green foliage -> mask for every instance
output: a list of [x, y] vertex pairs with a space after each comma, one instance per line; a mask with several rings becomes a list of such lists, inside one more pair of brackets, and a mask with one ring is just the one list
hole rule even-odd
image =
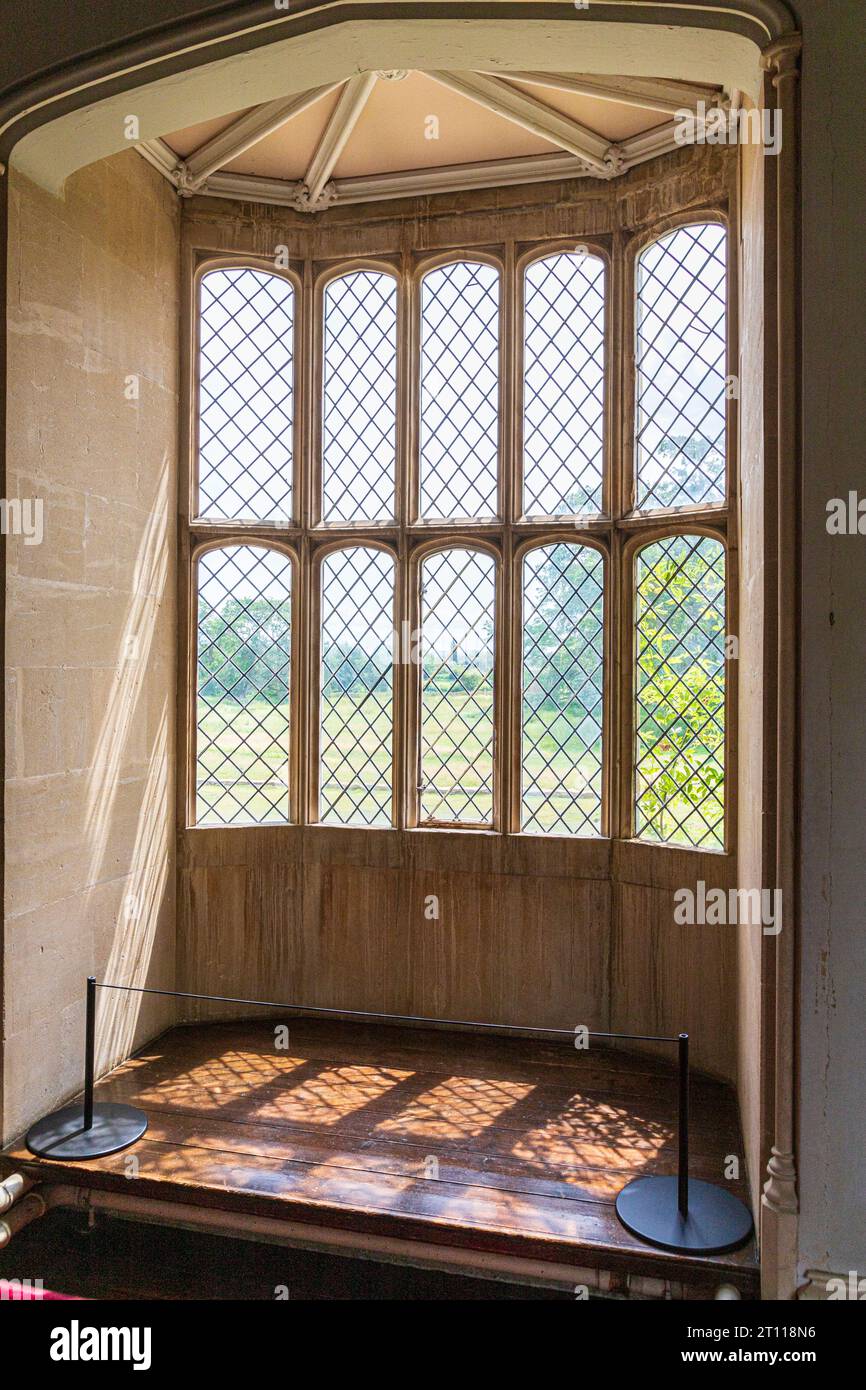
[[648, 546], [638, 554], [636, 633], [637, 697], [636, 742], [638, 833], [649, 837], [721, 848], [724, 786], [725, 618], [724, 552], [720, 543], [707, 537], [674, 537]]
[[534, 712], [567, 714], [571, 722], [577, 724], [597, 713], [603, 684], [601, 605], [603, 590], [603, 559], [597, 551], [570, 544], [561, 544], [546, 549], [544, 562], [526, 582], [531, 591], [531, 610], [524, 622], [524, 717]]
[[199, 631], [199, 697], [210, 704], [227, 698], [242, 708], [258, 697], [275, 706], [287, 702], [288, 695], [291, 631], [291, 604], [288, 598], [276, 603], [265, 597], [243, 601], [229, 595], [218, 608], [211, 608], [203, 596], [200, 602]]
[[390, 646], [381, 642], [371, 653], [360, 644], [341, 641], [328, 644], [323, 654], [323, 691], [329, 700], [337, 699], [344, 694], [360, 698], [372, 692], [389, 688], [391, 676], [392, 655]]
[[[725, 594], [723, 546], [709, 537], [679, 537], [652, 543], [639, 553], [637, 567], [636, 644], [637, 708], [635, 737], [638, 833], [648, 838], [721, 848], [724, 802]], [[604, 568], [597, 552], [571, 543], [550, 546], [531, 575], [524, 662], [524, 739], [531, 786], [525, 793], [541, 828], [560, 828], [569, 808], [579, 803], [588, 819], [595, 812], [600, 762], [600, 716], [603, 682], [601, 607]], [[199, 720], [213, 720], [212, 746], [202, 770], [221, 781], [242, 775], [261, 781], [260, 760], [281, 780], [285, 775], [284, 719], [272, 728], [268, 710], [289, 704], [291, 603], [260, 597], [242, 601], [229, 595], [216, 610], [202, 600], [200, 616]], [[371, 648], [344, 640], [325, 649], [323, 677], [335, 738], [344, 720], [347, 739], [362, 708], [370, 734], [357, 744], [357, 757], [373, 758], [384, 777], [391, 757], [379, 737], [389, 719], [392, 652], [387, 642]], [[453, 702], [453, 713], [436, 719], [467, 734], [476, 725], [485, 743], [491, 716], [492, 621], [488, 621], [469, 651], [454, 642], [444, 659], [441, 650], [422, 653], [422, 670], [427, 694]], [[450, 778], [470, 791], [480, 776], [459, 741], [450, 751], [443, 746], [428, 750], [425, 777], [434, 778], [445, 754]], [[275, 813], [263, 789], [261, 820]]]

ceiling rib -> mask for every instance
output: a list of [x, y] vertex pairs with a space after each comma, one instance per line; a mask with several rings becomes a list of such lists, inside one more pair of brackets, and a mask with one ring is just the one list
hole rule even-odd
[[520, 126], [539, 137], [562, 148], [587, 163], [603, 177], [619, 170], [618, 149], [596, 133], [497, 78], [474, 72], [436, 70], [426, 74], [441, 84]]
[[303, 200], [311, 207], [328, 205], [334, 197], [327, 197], [325, 192], [330, 176], [378, 79], [376, 72], [366, 72], [353, 77], [346, 83], [336, 107], [322, 135], [311, 161], [303, 183]]
[[714, 105], [719, 98], [718, 89], [647, 79], [599, 79], [577, 75], [527, 71], [510, 71], [498, 76], [507, 78], [509, 82], [520, 82], [545, 88], [671, 115], [694, 107], [701, 99], [708, 105]]
[[477, 162], [471, 165], [455, 165], [396, 172], [377, 176], [358, 176], [334, 181], [339, 203], [360, 203], [391, 198], [419, 196], [475, 188], [488, 188], [551, 180], [556, 178], [569, 179], [588, 176], [584, 162], [563, 151], [537, 156], [514, 157]]
[[175, 151], [161, 138], [156, 137], [147, 141], [137, 143], [134, 148], [144, 158], [164, 176], [177, 187], [177, 173], [179, 166], [178, 157]]
[[656, 127], [649, 131], [638, 134], [623, 142], [622, 147], [624, 157], [623, 166], [624, 170], [662, 154], [674, 150], [678, 145], [677, 133], [679, 129], [678, 123], [674, 121]]
[[181, 165], [181, 176], [178, 180], [179, 187], [195, 192], [209, 175], [229, 163], [255, 144], [280, 128], [294, 117], [300, 114], [341, 83], [335, 82], [287, 98], [283, 98], [257, 107], [232, 123], [229, 127], [194, 151]]
[[[432, 71], [425, 76], [561, 148], [558, 153], [496, 159], [337, 179], [331, 176], [378, 79], [384, 76], [395, 79], [407, 74], [367, 72], [254, 108], [182, 160], [165, 140], [155, 138], [135, 147], [181, 193], [254, 200], [285, 206], [307, 213], [323, 210], [336, 202], [355, 203], [495, 186], [591, 176], [607, 178], [676, 148], [682, 136], [676, 120], [669, 120], [615, 144], [493, 74], [459, 71]], [[674, 114], [705, 102], [708, 111], [727, 99], [720, 89], [659, 80], [510, 71], [509, 79], [639, 107], [651, 112]], [[343, 89], [312, 156], [304, 181], [297, 181], [218, 171], [339, 86]], [[700, 113], [695, 128], [704, 124]]]
[[[562, 151], [549, 154], [477, 162], [471, 165], [440, 166], [369, 176], [356, 176], [332, 181], [336, 202], [342, 205], [453, 192], [476, 188], [488, 188], [588, 176], [584, 162]], [[314, 210], [300, 206], [298, 199], [299, 184], [291, 181], [265, 178], [260, 176], [219, 173], [211, 176], [200, 191], [203, 195], [271, 203], [307, 211]]]
[[[421, 169], [369, 176], [359, 176], [331, 181], [330, 203], [360, 203], [402, 197], [423, 196], [464, 190], [594, 176], [583, 160], [564, 152]], [[307, 202], [305, 185], [297, 182], [243, 174], [218, 172], [211, 175], [197, 191], [200, 195], [253, 201], [288, 207], [303, 212], [321, 211], [325, 202], [314, 208]], [[671, 122], [627, 139], [620, 146], [623, 170], [677, 148], [676, 123]], [[174, 183], [173, 166], [176, 162], [171, 149], [160, 141], [151, 141], [135, 148]]]
[[[563, 152], [479, 162], [469, 165], [453, 165], [334, 180], [331, 185], [332, 201], [340, 204], [361, 203], [401, 197], [423, 196], [475, 188], [485, 188], [590, 176], [595, 175], [583, 159]], [[214, 174], [200, 190], [203, 195], [257, 201], [292, 207], [303, 212], [317, 211], [298, 196], [304, 186], [288, 180], [269, 179], [254, 175]], [[677, 148], [676, 123], [670, 122], [624, 140], [619, 148], [623, 170]]]

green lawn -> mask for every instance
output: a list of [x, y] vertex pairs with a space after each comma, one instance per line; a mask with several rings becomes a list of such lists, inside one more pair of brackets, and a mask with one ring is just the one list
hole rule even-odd
[[386, 826], [391, 825], [391, 698], [387, 692], [360, 700], [347, 696], [327, 704], [320, 730], [320, 819], [329, 824], [364, 824]]
[[202, 824], [225, 824], [235, 822], [277, 822], [285, 820], [288, 814], [288, 708], [260, 700], [243, 707], [227, 700], [212, 704], [200, 699], [197, 708], [198, 730], [197, 753], [197, 823]]
[[[288, 724], [286, 708], [258, 700], [243, 708], [226, 700], [213, 705], [198, 701], [199, 738], [198, 824], [284, 821], [288, 811]], [[363, 808], [365, 823], [390, 824], [390, 702], [385, 695], [360, 702], [345, 696], [328, 707], [321, 731], [322, 774], [321, 795], [323, 819], [332, 824], [358, 822], [357, 806]], [[436, 701], [423, 749], [424, 813], [444, 820], [443, 793], [455, 819], [482, 822], [490, 813], [490, 753], [491, 707], [490, 696], [451, 694]], [[524, 819], [535, 829], [561, 829], [560, 819], [577, 803], [590, 816], [596, 801], [598, 749], [584, 756], [563, 715], [532, 714], [524, 731], [530, 750], [525, 762]]]

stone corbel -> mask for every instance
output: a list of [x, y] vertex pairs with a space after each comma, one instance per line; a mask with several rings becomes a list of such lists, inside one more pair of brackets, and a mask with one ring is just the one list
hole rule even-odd
[[761, 56], [761, 65], [764, 71], [769, 73], [773, 87], [778, 90], [782, 81], [789, 79], [798, 80], [800, 73], [799, 59], [802, 47], [802, 40], [800, 34], [790, 34], [776, 40], [764, 49]]
[[185, 163], [181, 160], [170, 175], [180, 197], [191, 197], [201, 190], [204, 181], [193, 177]]
[[325, 210], [333, 205], [337, 200], [337, 190], [333, 181], [329, 181], [323, 188], [320, 194], [314, 199], [310, 197], [310, 190], [306, 183], [300, 183], [297, 187], [293, 198], [292, 205], [298, 212], [313, 213]]
[[[612, 143], [604, 154], [603, 161], [606, 173], [605, 177], [614, 178], [622, 172], [625, 162], [625, 151], [620, 144]], [[597, 173], [590, 166], [586, 166], [590, 172]]]

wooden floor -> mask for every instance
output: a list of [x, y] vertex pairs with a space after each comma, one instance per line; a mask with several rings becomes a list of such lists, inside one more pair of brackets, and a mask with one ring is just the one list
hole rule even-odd
[[[615, 1288], [625, 1289], [629, 1274], [664, 1279], [707, 1297], [721, 1281], [734, 1282], [748, 1298], [758, 1290], [754, 1248], [702, 1260], [673, 1255], [644, 1246], [620, 1226], [613, 1207], [617, 1191], [634, 1175], [675, 1172], [676, 1075], [667, 1063], [597, 1048], [581, 1053], [562, 1043], [294, 1019], [286, 1052], [274, 1050], [274, 1023], [249, 1022], [176, 1028], [99, 1083], [96, 1098], [134, 1103], [148, 1112], [149, 1128], [142, 1140], [122, 1153], [83, 1164], [34, 1158], [21, 1144], [10, 1153], [40, 1180], [117, 1191], [355, 1232], [361, 1250], [365, 1234], [459, 1249], [609, 1271]], [[693, 1075], [691, 1091], [692, 1175], [723, 1182], [725, 1157], [742, 1152], [734, 1096], [728, 1087]], [[138, 1160], [138, 1180], [129, 1183], [129, 1154]], [[730, 1185], [745, 1199], [743, 1181]]]

